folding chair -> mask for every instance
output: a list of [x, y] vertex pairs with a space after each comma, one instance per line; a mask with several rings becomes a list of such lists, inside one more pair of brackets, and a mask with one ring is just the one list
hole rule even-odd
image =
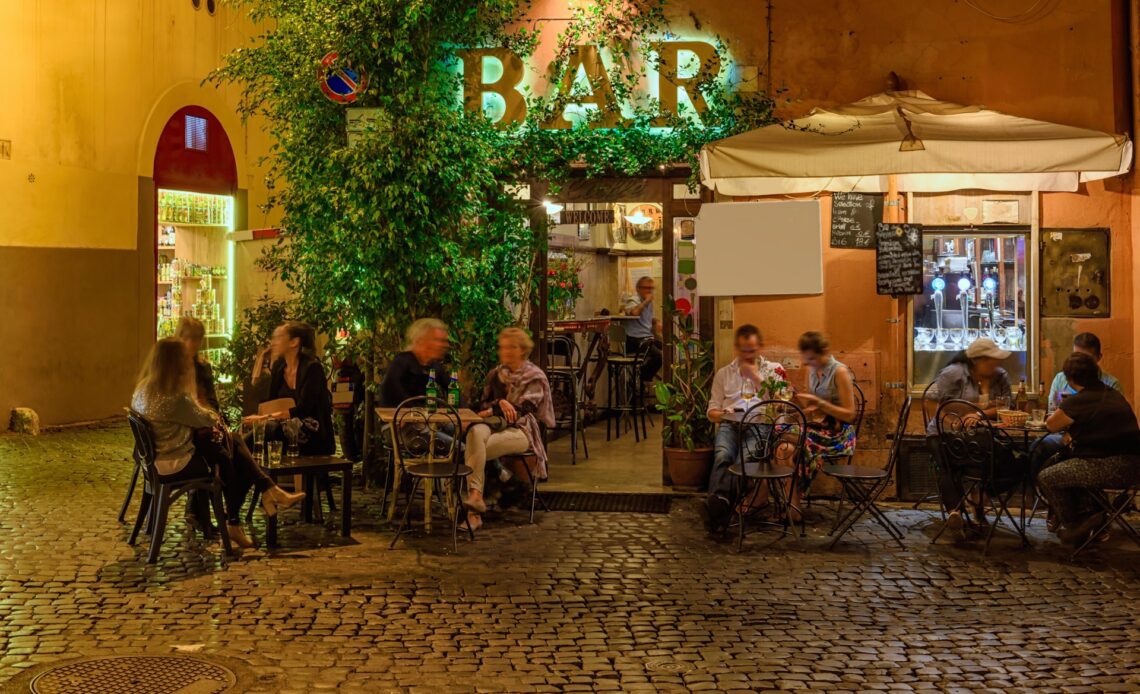
[[[855, 408], [855, 418], [851, 425], [854, 429], [855, 438], [857, 442], [859, 436], [866, 409], [866, 398], [862, 390], [853, 379], [852, 383]], [[837, 465], [839, 461], [845, 461], [849, 466], [854, 454], [839, 456], [824, 456], [824, 459], [832, 466]], [[807, 507], [811, 507], [812, 500], [810, 486], [804, 494], [804, 502]], [[810, 470], [807, 474], [811, 474]]]
[[[824, 472], [839, 481], [842, 487], [842, 494], [834, 525], [829, 534], [834, 536], [828, 548], [834, 548], [839, 541], [867, 512], [880, 524], [901, 547], [903, 534], [875, 503], [889, 485], [900, 454], [901, 446], [912, 404], [912, 398], [908, 395], [904, 400], [899, 412], [899, 417], [889, 454], [887, 466], [883, 469], [850, 465], [828, 465], [823, 468]], [[852, 508], [841, 518], [842, 501], [846, 498], [852, 502]]]
[[737, 512], [739, 528], [738, 551], [743, 549], [745, 533], [745, 508], [751, 505], [745, 501], [750, 498], [754, 500], [762, 488], [767, 488], [777, 514], [782, 520], [774, 525], [782, 528], [781, 538], [789, 534], [789, 526], [794, 527], [790, 520], [789, 510], [794, 509], [801, 514], [801, 536], [806, 535], [806, 523], [801, 509], [793, 507], [789, 501], [786, 485], [796, 483], [806, 432], [806, 419], [801, 409], [791, 402], [776, 400], [764, 400], [749, 408], [737, 424], [739, 462], [729, 467], [729, 472], [739, 478], [739, 488]]
[[[1024, 547], [1030, 544], [1025, 533], [1024, 522], [1019, 524], [1007, 507], [1013, 496], [1020, 491], [1022, 497], [1021, 512], [1024, 517], [1026, 471], [1014, 471], [1001, 468], [998, 460], [1003, 448], [1013, 451], [1013, 442], [1006, 433], [995, 429], [978, 406], [968, 401], [953, 399], [940, 404], [935, 416], [936, 425], [944, 456], [943, 464], [948, 466], [963, 489], [963, 495], [956, 507], [947, 511], [963, 513], [970, 496], [976, 492], [982, 496], [981, 503], [985, 504], [987, 500], [995, 517], [987, 532], [983, 555], [987, 553], [994, 534], [1003, 517], [1008, 520], [1020, 538]], [[930, 542], [935, 543], [948, 526], [944, 523]]]
[[1136, 498], [1140, 493], [1140, 480], [1127, 489], [1110, 489], [1092, 490], [1090, 495], [1105, 514], [1105, 520], [1098, 528], [1094, 530], [1084, 542], [1077, 547], [1070, 558], [1075, 559], [1078, 554], [1095, 541], [1098, 536], [1107, 531], [1115, 524], [1124, 530], [1135, 543], [1140, 547], [1140, 534], [1127, 520], [1123, 515], [1129, 510], [1133, 508]]
[[[939, 391], [937, 387], [937, 382], [932, 382], [924, 389], [921, 400], [922, 422], [924, 427], [932, 420], [936, 413], [939, 402]], [[922, 504], [937, 500], [943, 521], [946, 517], [946, 509], [942, 503], [940, 494], [936, 492], [914, 502], [913, 509], [917, 510]], [[932, 460], [937, 477], [938, 462], [936, 458]]]

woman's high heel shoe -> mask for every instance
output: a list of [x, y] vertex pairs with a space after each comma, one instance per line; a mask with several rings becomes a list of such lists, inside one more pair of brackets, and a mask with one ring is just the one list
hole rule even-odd
[[289, 493], [277, 486], [273, 486], [265, 491], [261, 497], [261, 502], [263, 509], [268, 516], [275, 516], [280, 509], [286, 509], [291, 507], [302, 501], [305, 497], [305, 492], [295, 493]]

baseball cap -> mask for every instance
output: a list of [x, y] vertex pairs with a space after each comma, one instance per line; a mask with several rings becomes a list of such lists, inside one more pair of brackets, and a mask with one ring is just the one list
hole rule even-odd
[[971, 359], [980, 358], [992, 358], [1000, 361], [1006, 359], [1011, 355], [1010, 351], [1000, 349], [994, 341], [988, 338], [979, 338], [970, 344], [966, 350], [966, 356]]

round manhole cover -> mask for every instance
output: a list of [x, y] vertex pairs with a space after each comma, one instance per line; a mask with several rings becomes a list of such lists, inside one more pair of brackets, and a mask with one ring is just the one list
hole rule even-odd
[[695, 668], [691, 662], [679, 661], [668, 658], [655, 658], [645, 661], [645, 669], [651, 672], [670, 674], [685, 674], [693, 672]]
[[231, 670], [223, 666], [195, 658], [180, 656], [112, 656], [72, 661], [49, 669], [36, 676], [30, 684], [31, 691], [37, 694], [135, 694], [141, 692], [157, 694], [216, 694], [230, 690], [236, 683], [236, 676]]

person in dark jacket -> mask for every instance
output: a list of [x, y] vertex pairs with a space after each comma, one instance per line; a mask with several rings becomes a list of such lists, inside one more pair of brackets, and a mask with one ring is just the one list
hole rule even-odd
[[397, 407], [408, 398], [425, 396], [429, 373], [436, 379], [440, 397], [445, 396], [449, 375], [443, 363], [448, 351], [448, 330], [446, 324], [435, 318], [421, 318], [412, 323], [406, 333], [406, 351], [397, 354], [390, 362], [381, 385], [380, 402], [382, 407]]
[[315, 330], [310, 326], [299, 321], [287, 321], [274, 330], [270, 343], [273, 359], [270, 382], [269, 400], [292, 398], [295, 404], [291, 409], [270, 413], [271, 418], [277, 421], [283, 438], [295, 437], [301, 455], [331, 455], [337, 451], [332, 416], [332, 401], [325, 370], [316, 356]]
[[[194, 396], [197, 403], [203, 408], [211, 410], [219, 416], [222, 422], [226, 422], [217, 394], [212, 367], [202, 356], [200, 351], [205, 337], [205, 327], [199, 319], [189, 316], [182, 316], [177, 325], [174, 337], [182, 343], [193, 364], [195, 383]], [[210, 499], [208, 494], [200, 490], [192, 490], [189, 495], [186, 507], [186, 521], [208, 537], [216, 530], [211, 523]], [[209, 445], [208, 441], [198, 441], [199, 445]]]

